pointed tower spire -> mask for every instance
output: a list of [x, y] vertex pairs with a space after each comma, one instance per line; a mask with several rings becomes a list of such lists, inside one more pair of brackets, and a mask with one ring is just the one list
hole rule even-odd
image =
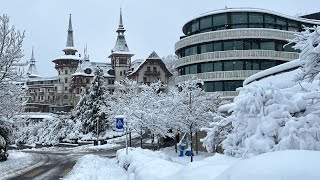
[[33, 63], [33, 65], [36, 61], [34, 57], [34, 47], [32, 45], [32, 52], [31, 56], [30, 63]]
[[28, 69], [27, 72], [28, 77], [31, 78], [40, 77], [40, 75], [39, 75], [35, 65], [36, 59], [35, 61], [34, 53], [34, 49], [32, 46], [32, 52], [30, 60], [30, 64]]
[[78, 51], [74, 48], [74, 42], [73, 33], [72, 22], [71, 13], [69, 17], [68, 33], [67, 37], [66, 48], [62, 50], [65, 52], [65, 55], [76, 55], [74, 54]]
[[69, 22], [68, 35], [67, 40], [66, 47], [74, 47], [73, 35], [72, 22], [71, 18], [71, 14], [70, 13]]
[[118, 33], [118, 36], [124, 36], [124, 32], [126, 31], [124, 28], [123, 23], [122, 12], [122, 8], [120, 8], [120, 17], [119, 24], [118, 28], [116, 32]]

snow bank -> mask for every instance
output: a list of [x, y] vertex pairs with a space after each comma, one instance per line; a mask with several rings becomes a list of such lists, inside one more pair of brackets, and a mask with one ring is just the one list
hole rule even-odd
[[177, 163], [170, 161], [170, 158], [161, 151], [153, 151], [145, 149], [137, 148], [131, 148], [126, 156], [126, 149], [122, 149], [117, 151], [117, 157], [120, 166], [128, 170], [128, 173], [134, 173], [132, 176], [136, 179], [142, 180], [146, 180], [155, 179], [153, 180], [162, 179], [168, 179], [167, 177], [171, 175], [176, 173], [179, 169], [183, 167], [183, 166]]
[[182, 168], [176, 173], [168, 177], [168, 179], [174, 179], [193, 180], [197, 179], [204, 180], [210, 180], [216, 177], [238, 161], [238, 159], [219, 154], [215, 154], [214, 156], [206, 158], [200, 161], [195, 161], [186, 165], [186, 166]]
[[231, 167], [215, 179], [218, 180], [236, 180], [240, 179], [251, 180], [299, 180], [303, 179], [310, 180], [320, 180], [320, 152], [316, 151], [294, 150], [287, 150], [285, 151], [280, 151], [262, 154], [248, 159], [239, 161], [238, 163]]
[[222, 155], [217, 154], [207, 158], [203, 158], [213, 154], [203, 153], [198, 156], [194, 156], [194, 162], [190, 163], [190, 157], [178, 157], [178, 154], [174, 152], [174, 148], [167, 148], [160, 151], [154, 151], [138, 148], [131, 148], [127, 157], [126, 153], [126, 149], [122, 149], [117, 152], [117, 158], [120, 166], [126, 168], [131, 175], [131, 179], [140, 180], [155, 180], [180, 179], [189, 180], [199, 179], [203, 180], [210, 179], [219, 175], [226, 169], [238, 161], [238, 159]]
[[119, 167], [115, 160], [116, 159], [112, 159], [102, 158], [98, 156], [94, 155], [86, 155], [79, 159], [71, 172], [63, 179], [68, 180], [107, 180], [105, 179], [112, 180], [126, 180], [127, 178], [127, 174], [123, 168]]

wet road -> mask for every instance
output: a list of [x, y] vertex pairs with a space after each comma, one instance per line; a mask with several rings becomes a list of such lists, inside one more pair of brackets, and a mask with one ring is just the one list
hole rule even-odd
[[[121, 142], [117, 144], [121, 145], [115, 149], [103, 150], [96, 150], [81, 152], [76, 152], [68, 151], [68, 148], [60, 150], [54, 151], [36, 151], [38, 150], [32, 151], [28, 150], [26, 152], [31, 154], [34, 158], [34, 164], [26, 168], [16, 170], [10, 174], [10, 177], [4, 177], [4, 179], [21, 180], [29, 180], [33, 179], [38, 180], [55, 180], [60, 179], [66, 176], [72, 169], [78, 159], [83, 156], [89, 154], [93, 154], [101, 156], [101, 157], [114, 158], [118, 149], [121, 149], [125, 147], [125, 142]], [[132, 140], [132, 146], [137, 148], [140, 144], [140, 140], [138, 138]]]

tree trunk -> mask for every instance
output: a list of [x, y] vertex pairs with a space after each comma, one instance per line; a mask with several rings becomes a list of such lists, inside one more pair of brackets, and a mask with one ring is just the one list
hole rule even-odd
[[195, 135], [196, 141], [195, 139], [196, 147], [196, 153], [198, 156], [198, 144], [199, 146], [198, 141], [198, 132], [196, 132]]
[[142, 149], [143, 136], [143, 132], [141, 127], [140, 138], [140, 146]]
[[132, 147], [132, 142], [131, 139], [132, 141], [131, 134], [131, 130], [129, 133], [129, 146]]
[[190, 147], [191, 145], [190, 149], [191, 157], [190, 155], [191, 159], [191, 162], [193, 162], [193, 152], [192, 143], [193, 145], [192, 139], [193, 141], [192, 134], [192, 126], [190, 126], [190, 136], [191, 140]]

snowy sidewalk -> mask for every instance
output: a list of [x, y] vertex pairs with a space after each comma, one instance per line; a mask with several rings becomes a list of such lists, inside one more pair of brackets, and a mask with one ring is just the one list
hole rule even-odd
[[126, 180], [127, 178], [127, 173], [124, 169], [119, 166], [116, 159], [114, 159], [102, 158], [96, 155], [86, 155], [79, 159], [77, 163], [69, 174], [63, 179], [68, 180], [121, 180]]

